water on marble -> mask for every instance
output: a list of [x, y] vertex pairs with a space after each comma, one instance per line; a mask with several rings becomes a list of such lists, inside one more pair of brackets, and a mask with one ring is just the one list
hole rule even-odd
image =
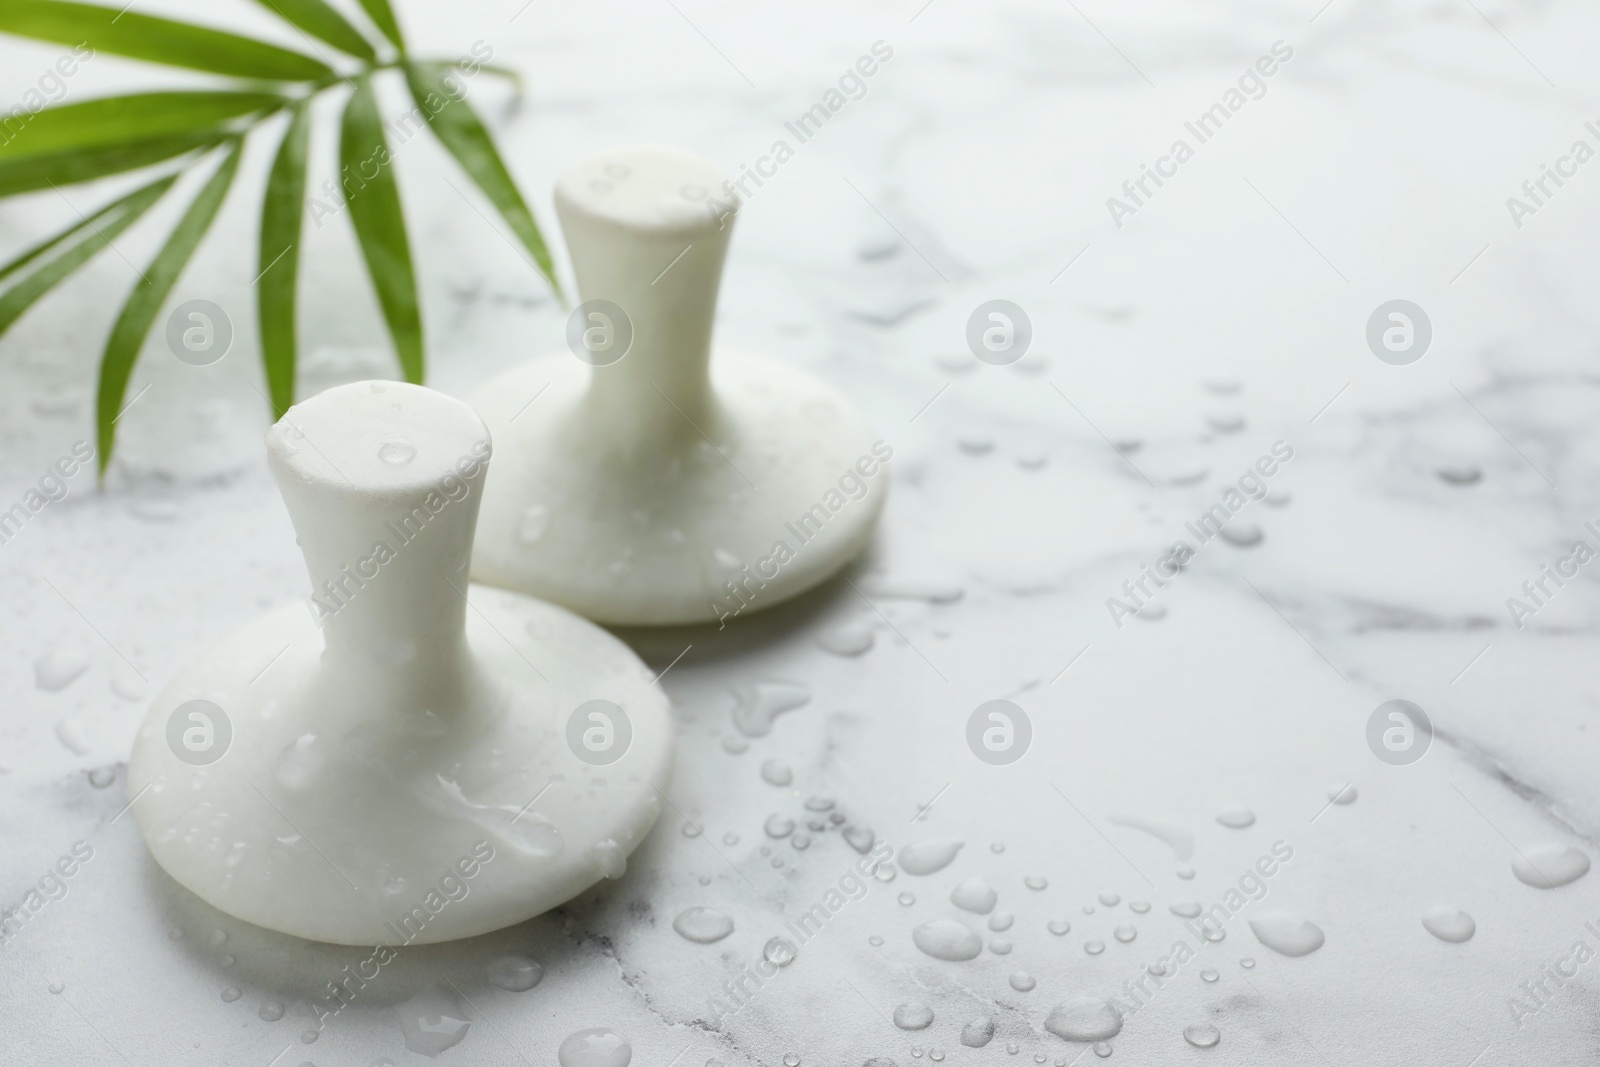
[[1302, 916], [1284, 911], [1268, 911], [1249, 917], [1248, 923], [1260, 943], [1279, 954], [1291, 957], [1304, 956], [1322, 947], [1326, 936], [1318, 926]]
[[949, 961], [966, 961], [977, 957], [982, 951], [982, 941], [977, 933], [960, 921], [948, 919], [937, 919], [921, 925], [912, 930], [912, 942], [924, 953], [934, 958]]
[[908, 874], [922, 876], [934, 873], [949, 865], [965, 843], [956, 839], [942, 838], [913, 843], [901, 849], [898, 857], [900, 867]]

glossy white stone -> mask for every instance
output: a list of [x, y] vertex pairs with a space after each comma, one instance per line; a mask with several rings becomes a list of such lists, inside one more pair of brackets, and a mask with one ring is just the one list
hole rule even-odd
[[[291, 409], [268, 433], [268, 454], [309, 568], [317, 601], [285, 605], [246, 624], [199, 653], [154, 699], [135, 741], [128, 774], [134, 813], [156, 860], [178, 881], [224, 913], [311, 940], [366, 945], [449, 940], [497, 929], [545, 911], [619, 870], [660, 813], [657, 787], [667, 788], [672, 756], [668, 703], [647, 669], [622, 642], [566, 610], [506, 591], [467, 586], [467, 558], [490, 451], [485, 425], [465, 404], [427, 389], [393, 382], [360, 382], [327, 391]], [[611, 735], [626, 751], [608, 766], [581, 759], [567, 737], [572, 712], [592, 699], [623, 708], [629, 729]], [[199, 720], [181, 712], [178, 734], [168, 725], [176, 708], [203, 699]]]
[[[833, 387], [787, 364], [725, 348], [712, 346], [713, 316], [737, 204], [726, 199], [723, 176], [712, 163], [674, 151], [644, 148], [595, 156], [566, 172], [554, 196], [584, 304], [576, 312], [600, 344], [619, 344], [631, 326], [632, 343], [614, 363], [615, 350], [585, 359], [565, 350], [516, 366], [471, 395], [498, 441], [497, 477], [487, 489], [473, 563], [474, 578], [554, 601], [603, 623], [652, 625], [709, 622], [773, 606], [829, 578], [865, 548], [886, 496], [892, 448]], [[518, 534], [530, 506], [548, 508], [548, 520], [534, 546]], [[599, 299], [623, 310], [587, 311]]]

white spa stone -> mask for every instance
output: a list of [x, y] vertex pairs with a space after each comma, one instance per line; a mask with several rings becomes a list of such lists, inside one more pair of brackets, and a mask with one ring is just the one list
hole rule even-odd
[[539, 914], [621, 871], [660, 813], [657, 787], [667, 789], [672, 759], [668, 701], [643, 663], [618, 639], [561, 608], [505, 591], [467, 585], [468, 558], [490, 451], [488, 430], [467, 405], [428, 389], [394, 382], [363, 382], [332, 389], [295, 406], [268, 432], [268, 455], [322, 605], [290, 604], [249, 622], [204, 651], [157, 695], [135, 740], [127, 774], [133, 812], [156, 860], [173, 878], [218, 909], [261, 926], [318, 941], [356, 945], [438, 942], [487, 932]]
[[774, 605], [825, 581], [865, 549], [884, 501], [892, 450], [832, 387], [788, 365], [718, 346], [713, 360], [712, 329], [721, 275], [737, 204], [722, 201], [724, 176], [709, 162], [670, 150], [612, 151], [569, 170], [557, 183], [555, 200], [582, 299], [566, 350], [536, 359], [499, 375], [471, 398], [498, 442], [496, 476], [486, 493], [472, 567], [475, 579], [545, 598], [605, 623], [656, 625], [708, 622]]

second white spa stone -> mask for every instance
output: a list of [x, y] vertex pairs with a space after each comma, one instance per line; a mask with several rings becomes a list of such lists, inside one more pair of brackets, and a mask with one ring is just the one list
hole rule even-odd
[[245, 625], [203, 652], [156, 697], [136, 738], [128, 773], [132, 810], [155, 858], [171, 876], [221, 911], [259, 925], [312, 940], [357, 945], [436, 942], [478, 934], [523, 921], [620, 872], [655, 821], [672, 766], [668, 701], [643, 663], [620, 640], [560, 607], [467, 582], [468, 560], [490, 453], [488, 429], [465, 404], [428, 389], [394, 382], [362, 382], [329, 390], [290, 409], [268, 434], [268, 454], [311, 574], [312, 603], [287, 605]]
[[649, 149], [607, 153], [574, 167], [559, 180], [554, 198], [583, 300], [568, 326], [569, 349], [507, 370], [472, 397], [497, 442], [497, 476], [487, 491], [472, 567], [476, 579], [551, 600], [607, 624], [658, 625], [709, 622], [770, 607], [825, 581], [864, 550], [885, 499], [892, 445], [879, 439], [853, 406], [824, 382], [785, 364], [718, 346], [713, 359], [712, 336], [718, 289], [737, 207], [718, 168], [703, 159], [667, 150]]

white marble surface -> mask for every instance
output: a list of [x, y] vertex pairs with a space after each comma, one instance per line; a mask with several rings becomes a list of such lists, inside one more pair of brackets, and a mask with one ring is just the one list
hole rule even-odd
[[[570, 1032], [606, 1025], [628, 1036], [636, 1064], [852, 1064], [940, 1049], [949, 1064], [1068, 1062], [1087, 1052], [1043, 1030], [1049, 1007], [1079, 994], [1113, 995], [1185, 932], [1171, 901], [1214, 901], [1278, 840], [1295, 852], [1248, 909], [1125, 1023], [1114, 1063], [1581, 1064], [1595, 1061], [1595, 961], [1518, 1024], [1506, 1002], [1580, 940], [1598, 949], [1596, 877], [1541, 891], [1513, 878], [1512, 859], [1542, 841], [1595, 852], [1600, 813], [1592, 642], [1600, 601], [1586, 570], [1519, 631], [1504, 603], [1598, 518], [1593, 277], [1600, 163], [1589, 163], [1518, 229], [1504, 202], [1600, 117], [1591, 52], [1600, 14], [1575, 1], [1255, 4], [815, 3], [777, 9], [696, 0], [602, 4], [401, 2], [413, 38], [449, 55], [483, 39], [531, 81], [519, 111], [487, 81], [474, 88], [548, 227], [553, 176], [591, 150], [642, 141], [681, 145], [734, 169], [754, 160], [876, 40], [895, 57], [746, 207], [730, 258], [720, 335], [819, 373], [856, 397], [896, 448], [890, 501], [871, 557], [844, 583], [728, 630], [626, 635], [664, 676], [682, 724], [671, 809], [622, 878], [524, 926], [464, 943], [406, 950], [308, 1045], [307, 999], [366, 954], [272, 936], [219, 916], [161, 874], [126, 817], [123, 768], [142, 700], [218, 633], [309, 592], [289, 524], [265, 469], [250, 295], [260, 145], [214, 239], [176, 290], [227, 307], [241, 338], [226, 360], [199, 370], [148, 347], [105, 493], [84, 474], [0, 552], [0, 899], [15, 901], [80, 839], [94, 856], [0, 952], [0, 1056], [14, 1064], [420, 1064], [400, 1025], [445, 993], [467, 1032], [437, 1063], [549, 1064]], [[564, 317], [529, 270], [450, 184], [465, 183], [422, 139], [400, 156], [424, 286], [434, 385], [459, 395], [520, 358], [559, 346]], [[8, 505], [90, 429], [93, 359], [133, 270], [111, 253], [0, 341], [0, 499]], [[951, 836], [967, 845], [944, 871], [874, 883], [733, 1017], [712, 1024], [707, 1001], [857, 858], [835, 829], [801, 849], [762, 837], [763, 820], [821, 794], [894, 845]], [[346, 227], [337, 219], [308, 238], [307, 387], [393, 372]], [[1104, 603], [1277, 439], [1296, 452], [1272, 483], [1290, 502], [1241, 514], [1265, 534], [1253, 548], [1213, 542], [1159, 597], [1167, 615], [1114, 627]], [[1104, 204], [1279, 39], [1295, 57], [1120, 230]], [[943, 963], [916, 950], [912, 926], [959, 915], [948, 893], [968, 876], [985, 877], [1014, 916], [1011, 953]], [[1010, 370], [981, 366], [964, 350], [963, 325], [975, 304], [999, 295], [1025, 306], [1037, 330], [1032, 355]], [[1427, 708], [1441, 734], [1421, 763], [1391, 768], [1368, 751], [1362, 730], [1374, 706], [1397, 696]], [[1021, 763], [991, 768], [967, 751], [963, 726], [977, 703], [1006, 695], [1028, 710], [1036, 737]], [[1396, 296], [1427, 308], [1436, 339], [1421, 363], [1389, 367], [1365, 349], [1366, 316]], [[804, 684], [812, 699], [732, 755], [732, 688], [772, 679]], [[1271, 908], [1304, 914], [1327, 933], [1324, 948], [1290, 959], [1258, 945], [1245, 920]], [[0, 205], [0, 248], [15, 249], [71, 213], [48, 195]], [[74, 94], [183, 80], [104, 57], [73, 80]], [[56, 50], [5, 41], [0, 100], [18, 99]], [[1192, 882], [1163, 843], [1110, 821], [1115, 813], [1166, 821], [1195, 835]], [[736, 931], [712, 946], [685, 941], [671, 919], [696, 904], [728, 912]], [[487, 962], [509, 951], [539, 960], [544, 981], [520, 994], [487, 983]], [[89, 669], [58, 692], [35, 685], [35, 661], [58, 648], [86, 652]], [[824, 652], [816, 637], [847, 618], [873, 626], [876, 647], [856, 659]], [[1423, 931], [1421, 912], [1444, 902], [1471, 913], [1477, 936], [1451, 945]], [[954, 602], [886, 598], [873, 573], [960, 587]], [[270, 32], [253, 5], [159, 4]], [[888, 1016], [913, 999], [935, 1011], [929, 1030], [901, 1032]], [[963, 1047], [960, 1028], [981, 1013], [999, 1024], [987, 1048]], [[791, 790], [765, 784], [757, 769], [776, 756], [795, 768]], [[1215, 1049], [1191, 1049], [1181, 1031], [1207, 1021], [1223, 1034]], [[1254, 827], [1226, 830], [1213, 816], [1239, 804], [1257, 813]], [[117, 242], [130, 261], [148, 256], [154, 226]], [[1355, 783], [1354, 804], [1326, 807], [1335, 781]], [[1447, 484], [1440, 468], [1481, 471], [1473, 485]], [[1143, 442], [1124, 461], [1107, 440]]]

